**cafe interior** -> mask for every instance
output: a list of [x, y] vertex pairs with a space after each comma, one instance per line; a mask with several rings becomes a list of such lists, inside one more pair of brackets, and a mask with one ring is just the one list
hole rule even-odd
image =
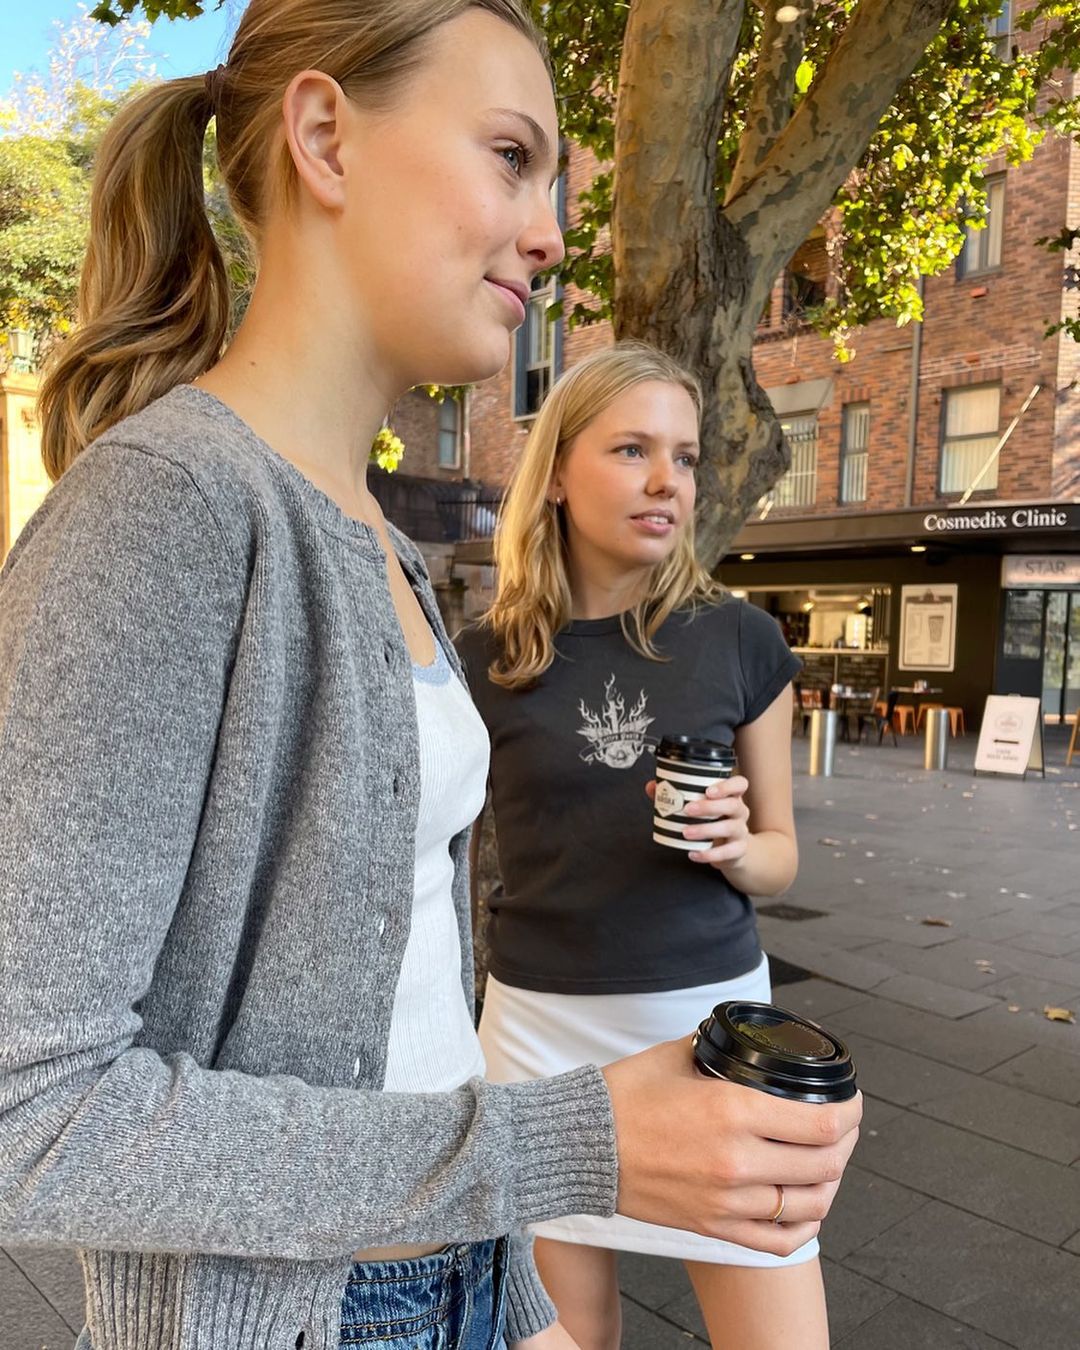
[[[797, 588], [765, 587], [733, 588], [732, 594], [766, 610], [777, 620], [791, 649], [802, 659], [803, 669], [795, 684], [793, 731], [804, 733], [814, 708], [834, 708], [840, 715], [839, 728], [841, 739], [857, 740], [918, 733], [928, 707], [949, 705], [941, 700], [945, 690], [896, 670], [889, 637], [892, 627], [894, 595], [889, 585], [848, 583]], [[953, 735], [965, 730], [962, 707], [949, 708]]]

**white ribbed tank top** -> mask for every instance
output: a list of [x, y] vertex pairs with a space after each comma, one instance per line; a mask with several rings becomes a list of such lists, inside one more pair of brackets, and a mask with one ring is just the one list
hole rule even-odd
[[466, 1005], [461, 975], [461, 945], [451, 893], [453, 866], [448, 848], [452, 837], [476, 819], [483, 805], [489, 765], [489, 740], [484, 724], [436, 639], [436, 658], [430, 667], [412, 666], [419, 733], [421, 791], [416, 835], [414, 904], [409, 936], [395, 992], [384, 1087], [388, 1091], [448, 1091], [485, 1072], [484, 1057]]

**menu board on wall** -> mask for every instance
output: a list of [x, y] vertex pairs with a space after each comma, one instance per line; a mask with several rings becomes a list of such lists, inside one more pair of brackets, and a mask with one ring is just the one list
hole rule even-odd
[[902, 670], [935, 671], [947, 672], [954, 670], [958, 586], [946, 582], [932, 587], [906, 585], [901, 588], [901, 618], [898, 668]]

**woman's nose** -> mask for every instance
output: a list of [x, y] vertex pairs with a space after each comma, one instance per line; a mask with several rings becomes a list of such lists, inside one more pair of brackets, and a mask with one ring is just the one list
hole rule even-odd
[[549, 270], [563, 261], [566, 249], [557, 215], [549, 194], [541, 190], [539, 207], [523, 235], [519, 249], [533, 261], [535, 272]]

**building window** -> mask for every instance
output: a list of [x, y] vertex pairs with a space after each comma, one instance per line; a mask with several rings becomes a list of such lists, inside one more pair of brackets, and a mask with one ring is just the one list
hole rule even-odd
[[866, 501], [870, 416], [870, 406], [868, 402], [844, 404], [842, 425], [841, 446], [840, 501], [845, 504]]
[[460, 401], [447, 393], [438, 407], [438, 466], [443, 469], [454, 470], [461, 469], [462, 409]]
[[816, 499], [817, 455], [817, 414], [781, 418], [780, 426], [791, 449], [791, 466], [766, 497], [766, 501], [777, 508], [792, 508], [812, 506]]
[[825, 304], [829, 271], [829, 260], [824, 234], [819, 228], [796, 250], [784, 274], [782, 318], [786, 321], [796, 324], [805, 321], [807, 313]]
[[[944, 394], [943, 431], [941, 458], [940, 488], [941, 494], [962, 493], [981, 472], [999, 441], [1000, 385], [986, 385], [946, 390]], [[978, 490], [996, 489], [998, 482], [998, 466], [996, 458], [979, 481]]]
[[958, 260], [958, 276], [965, 277], [1001, 267], [1005, 198], [1005, 173], [989, 176], [984, 185], [987, 199], [984, 219], [985, 223], [980, 227], [969, 226], [964, 245]]
[[538, 412], [556, 376], [556, 324], [548, 319], [547, 310], [557, 297], [554, 277], [536, 277], [533, 281], [524, 324], [517, 331], [515, 341], [514, 416], [519, 417], [532, 417]]
[[1011, 0], [1004, 0], [999, 11], [996, 15], [985, 20], [987, 31], [993, 41], [996, 56], [1002, 61], [1009, 61], [1011, 54]]
[[[547, 311], [560, 298], [561, 288], [554, 274], [534, 277], [524, 325], [516, 331], [514, 345], [513, 414], [516, 418], [531, 418], [537, 413], [560, 370], [562, 350], [562, 322], [548, 320]], [[565, 175], [560, 175], [552, 186], [551, 193], [552, 206], [561, 228], [566, 227]]]

